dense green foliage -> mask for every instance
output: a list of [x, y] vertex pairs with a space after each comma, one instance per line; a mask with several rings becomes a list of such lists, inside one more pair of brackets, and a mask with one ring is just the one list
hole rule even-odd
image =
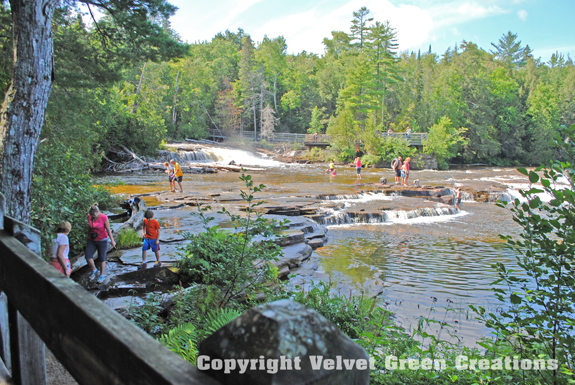
[[66, 221], [71, 222], [72, 230], [69, 235], [71, 250], [70, 256], [84, 249], [88, 231], [88, 222], [87, 217], [90, 206], [97, 201], [102, 209], [117, 203], [106, 188], [92, 186], [90, 176], [85, 162], [81, 155], [68, 148], [62, 142], [56, 142], [49, 146], [41, 142], [37, 156], [34, 177], [34, 183], [35, 187], [32, 192], [32, 202], [33, 212], [30, 223], [42, 233], [42, 249], [45, 253], [49, 252], [51, 243], [55, 236], [55, 229], [59, 222]]

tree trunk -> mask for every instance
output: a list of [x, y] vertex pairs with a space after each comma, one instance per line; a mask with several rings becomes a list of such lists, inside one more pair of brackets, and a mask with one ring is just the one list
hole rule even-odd
[[135, 114], [137, 111], [138, 106], [137, 99], [140, 92], [141, 87], [144, 77], [145, 70], [147, 62], [145, 62], [143, 66], [142, 72], [140, 77], [138, 86], [137, 87], [134, 99], [132, 114]]
[[6, 211], [8, 215], [25, 223], [30, 223], [30, 197], [34, 159], [49, 97], [54, 79], [53, 42], [51, 20], [58, 0], [10, 0], [13, 25], [14, 55], [14, 66], [12, 80], [0, 112], [1, 143], [0, 147], [1, 163], [0, 189], [6, 198]]
[[181, 71], [178, 71], [175, 82], [174, 102], [172, 117], [172, 122], [175, 128], [176, 124], [176, 110], [177, 102], [178, 84], [178, 80], [180, 72]]

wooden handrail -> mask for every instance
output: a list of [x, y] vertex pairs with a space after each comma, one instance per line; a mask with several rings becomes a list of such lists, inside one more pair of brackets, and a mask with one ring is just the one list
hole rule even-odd
[[4, 230], [0, 230], [0, 289], [6, 293], [9, 303], [18, 310], [63, 365], [80, 384], [131, 384], [138, 385], [179, 384], [218, 385], [219, 383], [197, 369], [110, 308], [78, 284], [64, 276], [28, 249]]

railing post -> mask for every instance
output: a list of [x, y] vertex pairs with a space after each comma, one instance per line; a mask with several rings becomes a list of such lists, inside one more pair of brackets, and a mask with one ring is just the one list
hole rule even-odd
[[[45, 360], [45, 345], [28, 323], [8, 301], [6, 295], [2, 293], [0, 297], [0, 339], [2, 346], [0, 352], [6, 367], [10, 372], [16, 384], [25, 385], [42, 385], [47, 383]], [[41, 255], [41, 236], [39, 231], [32, 227], [9, 217], [5, 216], [5, 197], [0, 193], [0, 221], [3, 229], [36, 254]]]
[[[9, 340], [8, 303], [7, 297], [4, 292], [0, 291], [0, 358], [4, 363], [8, 371], [11, 372], [10, 342]], [[4, 195], [0, 193], [0, 230], [4, 229], [5, 201]]]

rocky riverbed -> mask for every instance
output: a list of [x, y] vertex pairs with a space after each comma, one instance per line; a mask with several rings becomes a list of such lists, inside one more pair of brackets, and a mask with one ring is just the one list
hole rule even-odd
[[[340, 195], [331, 193], [322, 193], [286, 196], [277, 194], [273, 187], [257, 194], [255, 201], [266, 201], [256, 209], [267, 218], [280, 220], [289, 219], [289, 229], [278, 232], [275, 242], [283, 248], [283, 257], [275, 262], [281, 279], [288, 279], [291, 286], [309, 286], [312, 282], [327, 281], [329, 277], [321, 268], [312, 251], [322, 247], [328, 242], [329, 235], [325, 225], [348, 223], [373, 223], [384, 222], [402, 217], [407, 218], [430, 216], [453, 215], [459, 211], [453, 207], [453, 190], [440, 185], [404, 186], [374, 183], [357, 184], [355, 194]], [[238, 188], [208, 193], [185, 193], [165, 191], [136, 195], [155, 212], [155, 217], [161, 225], [160, 250], [163, 267], [154, 268], [152, 262], [147, 269], [138, 270], [137, 267], [141, 261], [141, 247], [108, 253], [107, 278], [102, 285], [88, 279], [89, 270], [82, 255], [75, 261], [73, 278], [116, 309], [141, 301], [141, 297], [147, 293], [171, 290], [180, 281], [174, 265], [181, 256], [180, 249], [188, 242], [183, 233], [195, 234], [203, 230], [199, 217], [193, 214], [199, 205], [208, 205], [212, 207], [213, 225], [231, 229], [229, 218], [216, 212], [222, 208], [235, 213], [245, 211], [247, 205], [240, 197]], [[505, 187], [495, 182], [478, 181], [466, 185], [465, 196], [479, 202], [495, 201], [505, 196]], [[112, 223], [113, 232], [117, 233], [121, 228], [130, 227], [140, 232], [144, 206], [140, 212], [135, 212], [129, 221]], [[409, 199], [376, 200], [348, 207], [340, 201], [384, 196], [401, 196]], [[377, 295], [383, 289], [383, 282], [374, 279], [369, 286], [371, 295]], [[147, 260], [153, 262], [154, 256], [149, 251]], [[335, 289], [346, 292], [351, 290], [342, 286]]]

